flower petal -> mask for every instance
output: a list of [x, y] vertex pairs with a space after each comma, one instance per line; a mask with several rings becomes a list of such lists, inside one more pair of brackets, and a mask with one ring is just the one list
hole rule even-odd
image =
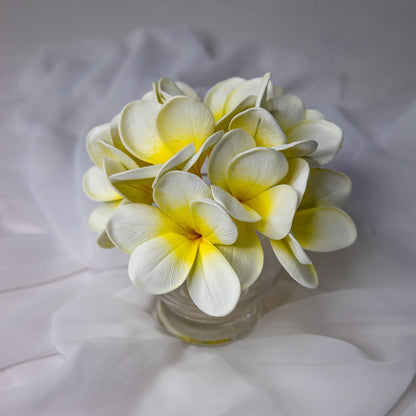
[[194, 89], [187, 84], [179, 81], [174, 81], [168, 78], [164, 77], [159, 80], [158, 83], [159, 93], [163, 101], [166, 101], [173, 97], [178, 96], [188, 96], [192, 98], [200, 101], [201, 100], [199, 96]]
[[147, 241], [135, 248], [131, 255], [129, 263], [128, 272], [129, 276], [133, 283], [148, 293], [157, 294], [161, 294], [169, 292], [177, 288], [184, 282], [192, 268], [194, 263], [198, 248], [198, 243], [180, 234], [170, 233], [153, 238]]
[[288, 235], [288, 236], [280, 240], [271, 240], [271, 245], [276, 256], [279, 261], [293, 279], [303, 286], [310, 288], [316, 288], [318, 285], [318, 277], [315, 269], [312, 263], [301, 263], [295, 254], [294, 249], [299, 253], [302, 249], [298, 243]]
[[291, 142], [307, 139], [315, 140], [318, 144], [318, 148], [311, 156], [318, 164], [322, 165], [330, 162], [342, 146], [343, 138], [343, 134], [341, 129], [337, 125], [325, 120], [306, 120], [294, 125], [287, 133], [288, 140]]
[[244, 78], [237, 77], [233, 77], [215, 84], [206, 94], [204, 100], [205, 104], [209, 107], [213, 114], [216, 121], [220, 119], [225, 113], [224, 108], [226, 100], [229, 94], [238, 86], [245, 82]]
[[110, 176], [110, 180], [113, 184], [119, 182], [135, 180], [147, 179], [151, 179], [156, 177], [161, 168], [162, 168], [163, 164], [158, 164], [156, 165], [151, 165], [140, 168], [133, 169], [129, 170], [121, 171], [119, 173], [115, 173]]
[[121, 199], [120, 194], [114, 190], [107, 177], [103, 171], [96, 166], [92, 166], [84, 175], [82, 184], [84, 192], [87, 196], [94, 200], [101, 201], [112, 201]]
[[227, 177], [228, 185], [232, 195], [241, 201], [250, 200], [279, 182], [287, 173], [288, 169], [288, 163], [285, 157], [281, 153], [269, 148], [254, 148], [237, 155], [230, 163], [227, 170]]
[[182, 234], [186, 232], [158, 208], [150, 205], [142, 204], [126, 204], [118, 208], [107, 222], [106, 230], [109, 237], [114, 244], [123, 251], [129, 254], [138, 246], [155, 237], [168, 233], [175, 233]]
[[277, 185], [263, 192], [256, 197], [250, 200], [244, 202], [261, 215], [262, 220], [254, 224], [255, 228], [268, 237], [274, 239], [278, 240], [287, 235], [291, 228], [297, 204], [297, 192], [291, 187], [287, 185]]
[[249, 207], [244, 205], [237, 199], [232, 195], [225, 191], [221, 188], [215, 185], [211, 185], [211, 189], [214, 199], [234, 218], [240, 221], [247, 222], [256, 222], [260, 220], [261, 216]]
[[305, 113], [305, 119], [308, 120], [324, 120], [325, 118], [323, 114], [317, 110], [315, 109], [307, 109]]
[[119, 162], [113, 159], [105, 158], [103, 164], [105, 173], [110, 179], [111, 185], [115, 188], [118, 193], [128, 200], [132, 202], [151, 204], [153, 201], [151, 184], [152, 186], [153, 178], [138, 179], [132, 180], [125, 180], [113, 179], [113, 175], [125, 171], [125, 167]]
[[106, 150], [106, 157], [109, 157], [119, 161], [128, 169], [136, 169], [139, 167], [137, 163], [129, 156], [125, 153], [114, 146], [103, 141], [99, 141], [99, 142]]
[[174, 154], [159, 137], [156, 127], [156, 119], [162, 106], [158, 103], [146, 100], [140, 100], [129, 103], [125, 106], [121, 112], [119, 130], [121, 139], [125, 147], [135, 156], [149, 163], [156, 164], [163, 163], [170, 158]]
[[197, 92], [191, 86], [184, 82], [180, 81], [175, 81], [176, 86], [184, 93], [184, 95], [188, 96], [196, 100], [202, 101], [201, 100], [201, 98]]
[[88, 222], [91, 229], [96, 232], [101, 232], [105, 228], [107, 223], [111, 216], [119, 206], [122, 200], [120, 199], [115, 201], [107, 202], [102, 203], [95, 208], [90, 214]]
[[197, 151], [202, 146], [206, 139], [214, 133], [215, 127], [215, 121], [211, 112], [207, 106], [201, 102], [184, 96], [179, 96], [171, 99], [164, 104], [158, 115], [156, 120], [157, 130], [163, 142], [174, 154], [190, 143], [194, 143]]
[[288, 160], [289, 166], [288, 172], [281, 182], [290, 186], [295, 189], [298, 195], [298, 207], [302, 200], [308, 181], [310, 169], [309, 165], [304, 159], [298, 158]]
[[287, 143], [287, 139], [284, 133], [272, 115], [265, 109], [256, 107], [248, 109], [236, 115], [230, 122], [230, 129], [235, 129], [240, 128], [246, 130], [254, 139], [257, 145], [258, 146], [269, 147]]
[[326, 169], [316, 168], [311, 170], [306, 190], [301, 205], [301, 209], [311, 208], [318, 206], [332, 206], [341, 207], [351, 193], [352, 185], [350, 178], [343, 173]]
[[114, 247], [114, 245], [110, 239], [109, 239], [105, 229], [103, 229], [97, 236], [97, 240], [96, 238], [97, 243], [101, 248], [106, 249], [110, 249]]
[[192, 217], [190, 209], [190, 203], [194, 200], [212, 197], [209, 186], [201, 179], [190, 173], [179, 171], [171, 171], [162, 176], [155, 186], [153, 196], [155, 201], [162, 211], [163, 211], [176, 222], [189, 230], [193, 230], [193, 226]]
[[295, 124], [296, 124], [305, 119], [305, 107], [303, 101], [299, 97], [292, 95], [281, 95], [274, 97], [267, 101], [266, 108], [274, 116], [281, 128], [285, 131]]
[[264, 107], [267, 97], [267, 92], [269, 88], [270, 80], [271, 76], [271, 72], [269, 72], [264, 75], [260, 84], [259, 88], [255, 105], [255, 107]]
[[318, 148], [318, 143], [314, 140], [303, 140], [274, 146], [272, 148], [279, 151], [284, 154], [287, 159], [291, 158], [307, 156], [314, 152]]
[[106, 149], [102, 146], [101, 142], [112, 144], [110, 133], [110, 124], [104, 124], [93, 128], [88, 134], [86, 140], [86, 146], [88, 154], [97, 167], [101, 167], [103, 158], [108, 156]]
[[238, 237], [235, 243], [231, 245], [216, 245], [216, 247], [223, 255], [237, 274], [239, 278], [241, 286], [241, 290], [245, 290], [253, 283], [254, 283], [262, 271], [264, 259], [263, 251], [258, 237], [252, 225], [247, 223], [237, 222], [238, 232]]
[[239, 103], [216, 122], [216, 130], [221, 130], [228, 131], [231, 120], [238, 114], [254, 106], [256, 101], [256, 96], [250, 95], [243, 100]]
[[245, 130], [237, 129], [226, 133], [213, 149], [209, 157], [207, 165], [207, 172], [211, 183], [223, 188], [225, 190], [229, 190], [226, 173], [229, 164], [233, 158], [239, 154], [256, 146], [254, 139]]
[[207, 241], [202, 240], [200, 244], [194, 266], [187, 280], [188, 291], [191, 298], [197, 307], [207, 314], [213, 316], [224, 316], [230, 313], [236, 306], [240, 297], [241, 289], [239, 278], [234, 270], [217, 248]]
[[215, 144], [220, 140], [223, 135], [223, 131], [218, 131], [209, 137], [203, 144], [197, 153], [192, 156], [186, 163], [182, 170], [186, 172], [194, 168], [197, 174], [201, 171], [202, 166], [208, 153]]
[[355, 225], [351, 219], [345, 212], [338, 208], [332, 207], [318, 207], [299, 211], [295, 215], [293, 222], [292, 231], [293, 236], [298, 240], [302, 247], [308, 250], [320, 252], [329, 252], [338, 250], [349, 246], [355, 241], [357, 234]]
[[193, 200], [190, 204], [193, 224], [195, 231], [213, 244], [220, 244], [229, 245], [234, 243], [237, 238], [237, 227], [231, 218], [223, 208], [216, 202], [210, 199]]

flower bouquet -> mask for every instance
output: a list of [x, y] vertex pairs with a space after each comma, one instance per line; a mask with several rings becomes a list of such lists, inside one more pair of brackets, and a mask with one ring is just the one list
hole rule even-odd
[[356, 228], [349, 216], [340, 208], [351, 192], [351, 181], [345, 174], [320, 167], [332, 160], [342, 145], [343, 137], [341, 128], [325, 119], [319, 111], [306, 108], [301, 99], [272, 84], [269, 73], [263, 77], [247, 80], [237, 77], [227, 79], [213, 86], [202, 100], [196, 91], [185, 83], [162, 78], [139, 100], [128, 103], [111, 122], [92, 129], [87, 137], [87, 151], [94, 164], [83, 177], [83, 189], [91, 199], [102, 202], [91, 212], [89, 226], [98, 233], [97, 243], [104, 248], [117, 247], [130, 255], [128, 274], [135, 285], [152, 294], [165, 294], [180, 290], [203, 317], [225, 317], [230, 315], [239, 303], [241, 294], [247, 292], [261, 276], [264, 260], [264, 244], [270, 244], [275, 257], [292, 278], [302, 285], [312, 289], [318, 286], [318, 277], [311, 260], [305, 251], [329, 252], [349, 246], [356, 239]]

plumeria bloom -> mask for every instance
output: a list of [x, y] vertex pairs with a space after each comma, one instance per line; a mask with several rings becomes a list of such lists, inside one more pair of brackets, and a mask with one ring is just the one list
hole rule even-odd
[[[355, 225], [349, 216], [340, 208], [351, 192], [351, 181], [347, 176], [339, 172], [319, 168], [311, 169], [306, 189], [294, 218], [291, 231], [285, 238], [278, 240], [271, 240], [272, 247], [278, 260], [287, 271], [298, 283], [310, 288], [315, 288], [318, 284], [318, 276], [309, 256], [305, 253], [304, 249], [317, 252], [330, 252], [347, 247], [355, 241], [357, 233]], [[301, 195], [304, 188], [301, 184], [298, 188]]]
[[231, 78], [217, 84], [208, 91], [205, 97], [205, 102], [213, 113], [216, 119], [216, 127], [225, 131], [240, 128], [244, 129], [252, 135], [258, 146], [272, 147], [282, 152], [288, 157], [306, 157], [317, 165], [323, 165], [331, 161], [342, 145], [343, 139], [342, 130], [333, 123], [326, 121], [321, 113], [316, 110], [306, 109], [303, 102], [296, 96], [284, 94], [283, 90], [273, 85], [270, 81], [270, 74], [266, 74], [263, 78], [257, 78], [247, 81], [240, 78]]
[[153, 83], [153, 90], [146, 93], [142, 98], [148, 100], [160, 103], [161, 104], [176, 96], [186, 96], [194, 99], [198, 101], [202, 101], [199, 95], [192, 87], [185, 83], [180, 81], [174, 81], [168, 78], [164, 77], [157, 82]]
[[131, 255], [128, 269], [130, 278], [136, 285], [153, 294], [167, 293], [179, 287], [186, 281], [188, 292], [194, 303], [204, 312], [213, 316], [223, 316], [229, 314], [235, 307], [239, 299], [241, 290], [253, 282], [259, 275], [263, 265], [263, 253], [255, 231], [244, 224], [236, 224], [221, 206], [213, 200], [209, 186], [201, 179], [195, 175], [180, 171], [173, 171], [163, 175], [157, 183], [154, 190], [154, 197], [157, 207], [144, 204], [130, 204], [119, 208], [107, 223], [107, 232], [110, 238], [117, 247]]

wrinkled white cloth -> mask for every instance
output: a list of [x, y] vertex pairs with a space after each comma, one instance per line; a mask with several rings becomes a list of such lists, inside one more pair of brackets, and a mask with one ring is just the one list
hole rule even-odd
[[[0, 123], [2, 131], [0, 161], [0, 259], [1, 263], [0, 294], [0, 414], [4, 416], [27, 415], [111, 416], [116, 415], [232, 415], [407, 416], [416, 415], [416, 269], [414, 260], [416, 248], [414, 206], [416, 101], [402, 113], [391, 113], [383, 122], [370, 124], [351, 108], [344, 110], [339, 79], [300, 54], [286, 49], [256, 45], [214, 45], [190, 29], [178, 27], [136, 31], [124, 43], [92, 42], [65, 47], [44, 47], [22, 70], [0, 78], [2, 90]], [[309, 108], [316, 108], [344, 129], [345, 145], [330, 167], [346, 172], [353, 179], [354, 192], [346, 208], [358, 225], [359, 235], [356, 244], [340, 252], [312, 256], [320, 277], [320, 288], [310, 292], [283, 276], [264, 302], [266, 312], [249, 337], [224, 347], [208, 348], [186, 345], [162, 332], [152, 314], [155, 298], [130, 285], [126, 268], [128, 257], [115, 249], [102, 251], [95, 243], [95, 235], [88, 228], [87, 217], [94, 204], [82, 194], [81, 177], [91, 164], [85, 150], [85, 135], [93, 126], [109, 121], [128, 102], [145, 94], [152, 82], [163, 76], [188, 82], [202, 92], [215, 83], [230, 76], [256, 77], [272, 70], [274, 83], [303, 98]]]

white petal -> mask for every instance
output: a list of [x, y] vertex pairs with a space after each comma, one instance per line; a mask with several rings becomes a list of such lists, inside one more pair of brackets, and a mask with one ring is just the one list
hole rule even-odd
[[259, 87], [259, 91], [258, 92], [255, 106], [258, 107], [264, 107], [267, 97], [267, 93], [270, 82], [271, 75], [270, 71], [263, 76], [261, 83]]
[[155, 186], [153, 195], [155, 201], [160, 208], [177, 223], [189, 230], [193, 230], [193, 226], [192, 217], [190, 209], [190, 205], [192, 201], [206, 198], [212, 198], [210, 189], [204, 181], [195, 175], [186, 172], [178, 171], [171, 171], [162, 176]]
[[352, 185], [350, 178], [343, 173], [326, 169], [316, 168], [311, 170], [305, 194], [301, 204], [301, 208], [304, 209], [319, 206], [334, 206], [341, 207], [351, 193]]
[[216, 144], [211, 153], [208, 160], [207, 169], [208, 176], [212, 184], [214, 184], [228, 191], [228, 186], [226, 172], [229, 164], [233, 158], [239, 154], [256, 146], [254, 139], [244, 130], [240, 129], [236, 129], [225, 134], [220, 141]]
[[221, 130], [228, 131], [231, 120], [238, 114], [254, 106], [256, 101], [256, 96], [250, 95], [243, 100], [234, 107], [230, 111], [226, 112], [224, 116], [216, 122], [216, 130]]
[[290, 186], [295, 189], [298, 195], [298, 207], [302, 200], [308, 181], [310, 169], [309, 165], [304, 159], [298, 158], [288, 160], [289, 166], [288, 172], [281, 182]]
[[212, 200], [208, 199], [204, 199], [191, 202], [191, 210], [193, 225], [195, 231], [213, 244], [221, 244], [228, 245], [232, 244], [236, 241], [238, 232], [235, 224], [231, 218], [223, 208], [219, 204]]
[[184, 96], [179, 96], [171, 99], [164, 104], [157, 117], [156, 123], [158, 132], [163, 142], [174, 154], [190, 143], [194, 143], [197, 151], [202, 146], [206, 139], [214, 133], [215, 127], [215, 121], [211, 112], [207, 106], [201, 102]]
[[320, 252], [329, 252], [338, 250], [349, 246], [355, 241], [357, 234], [355, 225], [351, 219], [345, 212], [338, 208], [332, 207], [319, 207], [298, 211], [295, 216], [293, 221], [292, 232], [293, 236], [298, 240], [302, 247], [308, 250]]
[[182, 235], [172, 233], [162, 235], [149, 240], [135, 248], [130, 258], [128, 270], [129, 276], [133, 283], [148, 293], [157, 294], [161, 294], [169, 292], [177, 288], [184, 282], [192, 268], [198, 248], [198, 244]]
[[106, 149], [106, 157], [109, 157], [119, 161], [120, 162], [128, 169], [136, 169], [139, 167], [137, 163], [129, 156], [125, 153], [114, 146], [110, 144], [100, 141], [101, 145]]
[[288, 170], [288, 163], [285, 157], [281, 153], [269, 148], [254, 148], [237, 155], [230, 163], [227, 170], [227, 179], [229, 188], [231, 194], [241, 201], [249, 200], [255, 197], [264, 191], [277, 184], [286, 174]]
[[204, 101], [206, 105], [210, 108], [214, 116], [216, 121], [220, 119], [225, 113], [224, 108], [226, 100], [229, 94], [238, 86], [245, 82], [244, 78], [237, 77], [233, 77], [220, 82], [216, 84], [206, 93]]
[[287, 143], [287, 139], [283, 131], [272, 115], [265, 109], [256, 107], [248, 109], [238, 114], [231, 120], [229, 128], [234, 129], [240, 128], [246, 130], [254, 139], [257, 145], [258, 146], [269, 147]]
[[110, 239], [109, 239], [105, 229], [104, 229], [97, 235], [97, 239], [96, 240], [98, 245], [102, 248], [106, 249], [110, 249], [114, 247], [114, 245]]
[[110, 180], [113, 184], [118, 182], [134, 180], [149, 179], [155, 178], [158, 173], [164, 164], [158, 164], [156, 165], [151, 165], [140, 168], [122, 171], [118, 173], [115, 173], [110, 176]]
[[226, 211], [234, 218], [240, 221], [247, 222], [256, 222], [260, 220], [261, 216], [252, 209], [250, 207], [246, 206], [233, 196], [219, 187], [215, 185], [211, 185], [211, 190], [214, 198], [219, 204], [223, 206]]
[[101, 167], [103, 158], [108, 156], [107, 152], [100, 142], [112, 143], [110, 133], [110, 124], [105, 124], [93, 128], [88, 134], [86, 140], [86, 146], [88, 154], [97, 167]]
[[87, 196], [94, 200], [101, 201], [112, 201], [121, 199], [120, 194], [114, 190], [107, 177], [103, 171], [96, 166], [93, 166], [84, 174], [82, 185], [83, 185], [83, 189]]
[[177, 86], [185, 95], [197, 100], [201, 101], [201, 98], [197, 92], [190, 86], [184, 82], [180, 81], [175, 81], [175, 83]]
[[121, 139], [125, 147], [134, 155], [140, 159], [152, 164], [164, 163], [167, 160], [174, 154], [164, 143], [159, 136], [156, 127], [156, 119], [162, 107], [159, 103], [146, 100], [138, 100], [128, 104], [122, 109], [119, 128]]
[[231, 266], [222, 254], [209, 242], [203, 240], [200, 244], [194, 267], [191, 272], [187, 280], [188, 291], [191, 298], [198, 308], [207, 314], [213, 316], [224, 316], [229, 314], [236, 306], [240, 297], [241, 289], [239, 278]]
[[253, 283], [254, 283], [262, 271], [264, 259], [263, 251], [255, 230], [251, 224], [237, 222], [238, 232], [238, 237], [235, 243], [229, 246], [223, 245], [217, 245], [216, 248], [220, 251], [230, 264], [239, 277], [241, 286], [241, 290], [245, 290]]
[[111, 185], [118, 193], [131, 202], [150, 204], [153, 202], [152, 191], [151, 186], [154, 178], [150, 178], [129, 180], [112, 179], [114, 175], [125, 171], [125, 167], [119, 162], [113, 159], [105, 158], [103, 164], [105, 173], [110, 180]]
[[296, 251], [302, 250], [299, 244], [294, 243], [289, 236], [288, 236], [280, 240], [271, 240], [271, 244], [276, 257], [292, 278], [300, 284], [308, 288], [316, 288], [318, 285], [318, 277], [315, 269], [312, 263], [304, 263], [300, 262], [293, 251], [293, 247], [296, 246]]
[[280, 95], [269, 99], [266, 105], [266, 109], [270, 111], [277, 121], [283, 130], [285, 131], [295, 124], [296, 124], [305, 119], [305, 107], [303, 101], [299, 97], [291, 95]]
[[88, 222], [90, 227], [93, 231], [100, 232], [105, 228], [107, 223], [111, 216], [114, 212], [119, 206], [121, 202], [121, 198], [120, 200], [110, 202], [106, 202], [102, 203], [95, 208], [91, 213], [89, 217], [89, 221]]
[[197, 153], [190, 158], [186, 163], [182, 170], [187, 172], [192, 168], [196, 169], [197, 173], [201, 171], [202, 166], [208, 153], [215, 144], [220, 140], [223, 135], [223, 131], [218, 131], [209, 137], [203, 144]]
[[279, 151], [285, 155], [287, 159], [298, 157], [307, 156], [314, 152], [318, 148], [318, 143], [313, 140], [303, 140], [274, 146], [272, 148]]
[[157, 102], [157, 98], [153, 90], [151, 90], [144, 94], [141, 99], [143, 100], [147, 100]]
[[324, 120], [325, 118], [323, 114], [317, 110], [315, 109], [307, 109], [305, 113], [305, 119], [308, 120]]
[[168, 78], [164, 77], [158, 81], [159, 93], [163, 101], [166, 101], [173, 97], [178, 96], [188, 96], [192, 98], [200, 101], [201, 100], [199, 96], [194, 89], [187, 84], [179, 81], [174, 81]]
[[184, 233], [185, 231], [174, 222], [158, 208], [150, 205], [140, 204], [128, 204], [119, 207], [108, 220], [106, 228], [107, 233], [112, 242], [123, 251], [129, 254], [138, 246], [151, 239], [167, 233]]
[[318, 144], [318, 148], [311, 156], [315, 161], [321, 165], [325, 164], [332, 160], [341, 147], [343, 140], [343, 134], [341, 129], [336, 125], [325, 120], [307, 120], [299, 123], [292, 127], [287, 133], [288, 140], [291, 142], [307, 139], [315, 140]]
[[261, 215], [262, 220], [254, 224], [255, 228], [268, 237], [274, 239], [278, 240], [287, 235], [291, 228], [293, 218], [297, 204], [297, 193], [294, 189], [287, 185], [277, 185], [267, 190], [251, 200], [245, 203]]

